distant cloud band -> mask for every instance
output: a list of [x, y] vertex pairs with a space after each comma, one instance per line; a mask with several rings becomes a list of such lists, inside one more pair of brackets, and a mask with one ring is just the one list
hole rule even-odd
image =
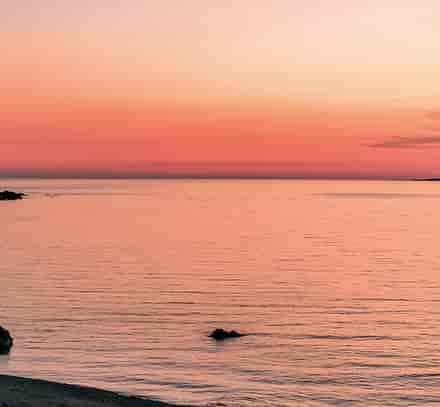
[[440, 111], [432, 111], [427, 113], [427, 117], [432, 120], [440, 120]]
[[440, 136], [425, 136], [423, 137], [393, 137], [387, 140], [369, 145], [369, 147], [376, 148], [418, 148], [431, 147], [436, 145], [440, 145]]

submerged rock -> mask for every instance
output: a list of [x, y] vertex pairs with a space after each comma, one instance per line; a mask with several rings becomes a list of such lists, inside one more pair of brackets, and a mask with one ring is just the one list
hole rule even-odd
[[19, 200], [26, 196], [24, 193], [18, 193], [5, 190], [7, 191], [0, 192], [0, 200]]
[[231, 338], [238, 338], [246, 335], [240, 333], [234, 330], [228, 331], [227, 331], [221, 328], [222, 329], [216, 329], [208, 336], [216, 340], [223, 340]]
[[10, 334], [9, 331], [0, 326], [0, 353], [8, 353], [12, 347], [13, 345], [13, 339]]

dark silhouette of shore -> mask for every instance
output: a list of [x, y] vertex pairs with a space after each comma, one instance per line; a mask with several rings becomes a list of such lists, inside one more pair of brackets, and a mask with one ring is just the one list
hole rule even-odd
[[17, 407], [53, 407], [57, 406], [70, 407], [162, 407], [178, 407], [174, 405], [157, 401], [121, 395], [113, 392], [80, 386], [63, 384], [45, 381], [10, 376], [0, 375], [0, 406]]

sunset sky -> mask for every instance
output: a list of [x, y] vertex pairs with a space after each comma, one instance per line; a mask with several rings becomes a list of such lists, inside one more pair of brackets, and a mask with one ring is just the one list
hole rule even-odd
[[220, 1], [194, 0], [2, 0], [0, 4], [0, 155], [0, 175], [103, 175], [107, 176], [160, 175], [217, 175], [331, 177], [423, 177], [440, 176], [440, 2], [436, 0], [224, 0]]

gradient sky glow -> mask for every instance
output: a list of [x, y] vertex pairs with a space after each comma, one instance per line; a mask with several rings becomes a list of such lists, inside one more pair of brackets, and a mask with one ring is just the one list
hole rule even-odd
[[436, 0], [320, 0], [230, 0], [217, 1], [195, 0], [129, 0], [3, 0], [0, 4], [0, 154], [0, 175], [165, 175], [169, 174], [230, 175], [279, 175], [323, 177], [389, 177], [440, 176], [440, 2]]

